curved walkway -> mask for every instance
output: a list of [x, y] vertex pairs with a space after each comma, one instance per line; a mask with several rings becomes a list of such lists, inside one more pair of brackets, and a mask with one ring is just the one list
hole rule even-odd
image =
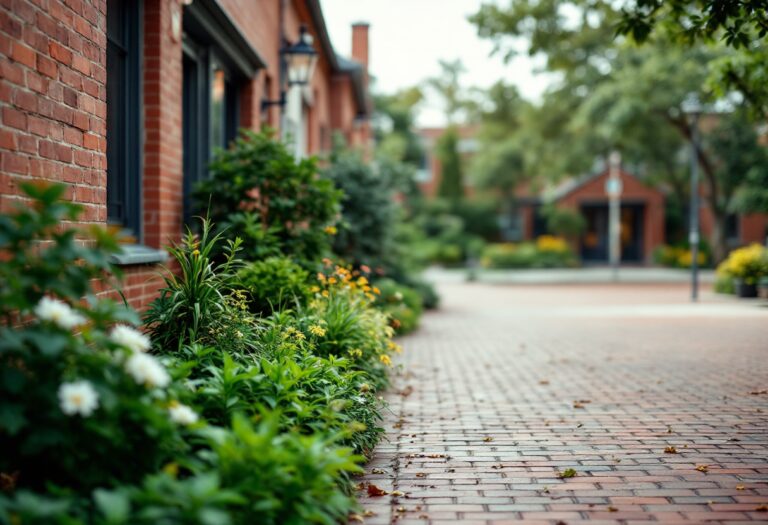
[[386, 423], [389, 440], [379, 446], [360, 487], [365, 524], [497, 524], [519, 522], [528, 524], [631, 523], [768, 522], [768, 306], [705, 294], [700, 305], [687, 304], [687, 287], [679, 285], [501, 286], [453, 283], [441, 286], [442, 310], [427, 315], [418, 333], [404, 339], [403, 369], [387, 397], [392, 411]]

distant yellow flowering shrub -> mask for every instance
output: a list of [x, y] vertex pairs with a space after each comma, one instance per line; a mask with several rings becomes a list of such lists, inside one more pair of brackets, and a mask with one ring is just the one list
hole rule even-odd
[[539, 251], [548, 252], [565, 253], [569, 251], [568, 243], [563, 238], [550, 235], [541, 235], [536, 240], [536, 246]]
[[741, 279], [748, 284], [755, 284], [761, 277], [768, 276], [768, 250], [760, 244], [755, 243], [748, 246], [733, 250], [729, 255], [717, 268], [717, 274], [721, 277], [729, 277]]

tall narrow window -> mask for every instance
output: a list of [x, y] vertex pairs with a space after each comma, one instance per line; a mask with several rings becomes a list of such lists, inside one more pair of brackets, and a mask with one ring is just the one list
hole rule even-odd
[[183, 125], [184, 217], [187, 224], [192, 214], [197, 212], [191, 199], [196, 183], [208, 176], [210, 162], [217, 148], [226, 148], [236, 136], [239, 122], [239, 95], [244, 82], [252, 80], [257, 70], [264, 67], [264, 63], [217, 0], [197, 0], [185, 3], [183, 17]]
[[141, 227], [141, 125], [141, 28], [142, 2], [135, 0], [108, 0], [107, 12], [107, 215], [109, 223], [122, 228], [138, 239]]

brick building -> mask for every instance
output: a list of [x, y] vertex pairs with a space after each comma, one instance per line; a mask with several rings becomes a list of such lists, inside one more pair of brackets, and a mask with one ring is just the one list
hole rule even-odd
[[[351, 60], [338, 56], [332, 47], [318, 0], [46, 0], [1, 0], [0, 5], [0, 210], [7, 210], [18, 197], [18, 182], [35, 179], [68, 183], [70, 200], [83, 205], [85, 223], [108, 224], [125, 231], [135, 240], [118, 259], [126, 274], [124, 293], [140, 309], [155, 296], [159, 285], [156, 265], [163, 257], [162, 247], [181, 237], [190, 187], [204, 176], [214, 148], [225, 147], [241, 127], [257, 129], [266, 124], [290, 140], [297, 157], [329, 151], [334, 133], [341, 133], [350, 145], [365, 148], [370, 144], [368, 80], [368, 25], [354, 25]], [[290, 85], [281, 49], [298, 39], [304, 25], [319, 58], [307, 85]]]

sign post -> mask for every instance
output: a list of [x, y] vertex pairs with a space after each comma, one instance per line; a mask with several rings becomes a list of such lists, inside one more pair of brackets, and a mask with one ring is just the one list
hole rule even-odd
[[606, 182], [605, 189], [609, 199], [609, 259], [612, 270], [613, 281], [618, 281], [618, 274], [621, 256], [621, 237], [620, 208], [621, 204], [620, 200], [622, 189], [622, 183], [620, 173], [621, 156], [619, 152], [614, 151], [610, 154], [609, 161], [609, 177]]

